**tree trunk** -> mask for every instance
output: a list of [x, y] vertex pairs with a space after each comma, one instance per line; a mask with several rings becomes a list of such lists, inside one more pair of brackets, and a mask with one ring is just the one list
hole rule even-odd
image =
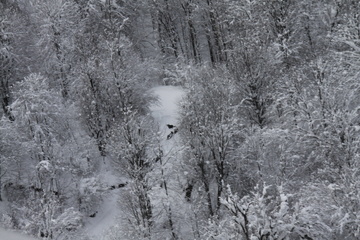
[[203, 184], [204, 184], [204, 188], [206, 195], [207, 202], [209, 213], [211, 217], [214, 216], [215, 213], [212, 204], [212, 200], [211, 196], [210, 187], [208, 180], [206, 176], [205, 163], [203, 159], [202, 159], [200, 163], [198, 164], [200, 168], [201, 175]]

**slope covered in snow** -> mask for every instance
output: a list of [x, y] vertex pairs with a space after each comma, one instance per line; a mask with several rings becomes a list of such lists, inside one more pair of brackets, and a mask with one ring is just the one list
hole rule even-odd
[[[184, 94], [184, 90], [180, 87], [170, 86], [159, 86], [150, 90], [151, 93], [158, 97], [158, 104], [151, 106], [151, 111], [152, 115], [159, 126], [160, 134], [163, 140], [161, 144], [163, 148], [166, 158], [174, 157], [178, 152], [175, 147], [176, 143], [176, 136], [169, 141], [166, 140], [166, 136], [172, 131], [166, 125], [168, 124], [177, 125], [178, 111], [178, 105], [181, 99]], [[90, 238], [96, 240], [106, 238], [106, 234], [110, 229], [112, 227], [119, 224], [118, 218], [121, 213], [121, 205], [118, 204], [118, 200], [121, 195], [123, 190], [120, 187], [113, 190], [108, 190], [103, 193], [103, 203], [99, 207], [94, 217], [87, 219], [83, 232]], [[108, 186], [116, 185], [121, 182], [115, 172], [113, 172], [110, 166], [110, 160], [106, 159], [100, 172], [102, 183], [103, 185]], [[164, 196], [156, 190], [158, 197], [156, 200], [155, 205], [163, 206]], [[169, 162], [165, 168], [169, 169], [173, 168], [173, 164]], [[169, 170], [164, 173], [170, 173]], [[160, 174], [159, 172], [154, 174]]]
[[35, 238], [27, 236], [26, 235], [15, 232], [14, 232], [0, 228], [0, 240], [35, 240]]
[[93, 215], [87, 218], [84, 229], [83, 230], [86, 236], [87, 236], [91, 239], [97, 240], [101, 239], [110, 228], [116, 224], [116, 220], [120, 212], [117, 202], [122, 189], [117, 187], [121, 183], [126, 182], [121, 180], [111, 167], [110, 159], [106, 159], [102, 164], [102, 166], [99, 179], [100, 179], [103, 193], [102, 194], [102, 204], [98, 207], [97, 211], [94, 211]]
[[152, 89], [151, 91], [154, 95], [158, 97], [159, 101], [158, 105], [153, 105], [151, 108], [152, 115], [159, 124], [162, 129], [166, 129], [166, 124], [176, 124], [178, 116], [178, 105], [185, 92], [183, 88], [175, 86], [160, 86]]
[[[158, 239], [174, 239], [176, 235], [191, 236], [191, 225], [192, 212], [185, 198], [185, 194], [183, 190], [186, 185], [186, 175], [182, 161], [182, 157], [183, 147], [178, 134], [174, 134], [169, 140], [168, 136], [177, 129], [176, 132], [182, 130], [177, 128], [179, 121], [179, 111], [180, 103], [186, 92], [183, 88], [175, 86], [161, 86], [152, 89], [153, 94], [157, 96], [160, 104], [152, 106], [151, 110], [152, 114], [159, 127], [160, 144], [164, 154], [162, 164], [158, 170], [154, 172], [158, 178], [166, 182], [167, 188], [162, 183], [158, 188], [154, 187], [152, 202], [155, 216], [162, 216], [155, 220], [158, 225], [168, 226], [163, 231], [159, 230]], [[179, 219], [183, 219], [183, 222], [177, 221]], [[174, 125], [170, 127], [167, 125]]]

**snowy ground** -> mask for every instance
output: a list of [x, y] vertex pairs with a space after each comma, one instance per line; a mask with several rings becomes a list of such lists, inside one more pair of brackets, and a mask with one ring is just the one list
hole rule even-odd
[[20, 233], [14, 232], [0, 228], [0, 240], [35, 240], [35, 238], [30, 237]]
[[[170, 170], [174, 165], [170, 163], [170, 159], [176, 159], [179, 150], [176, 146], [177, 138], [176, 134], [171, 140], [166, 140], [166, 136], [172, 131], [165, 125], [168, 124], [177, 125], [178, 121], [178, 105], [181, 99], [184, 94], [184, 90], [182, 88], [173, 86], [161, 86], [151, 89], [150, 91], [159, 98], [159, 104], [152, 106], [151, 111], [153, 116], [159, 125], [160, 134], [162, 139], [162, 146], [164, 150], [164, 154], [169, 162], [164, 168], [168, 168], [167, 173], [170, 174]], [[84, 233], [92, 239], [97, 240], [101, 238], [110, 228], [118, 223], [117, 218], [121, 212], [117, 204], [118, 199], [121, 194], [122, 189], [120, 188], [104, 192], [104, 199], [103, 203], [98, 210], [95, 217], [87, 219], [84, 230]], [[106, 161], [101, 172], [102, 177], [101, 178], [104, 185], [110, 186], [119, 184], [119, 179], [111, 169], [109, 162]], [[158, 200], [156, 201], [165, 201], [160, 193]]]
[[156, 87], [150, 91], [159, 98], [159, 104], [152, 106], [151, 109], [154, 118], [155, 118], [162, 128], [166, 128], [166, 124], [177, 124], [179, 102], [184, 95], [184, 91], [181, 87], [171, 86], [162, 86]]
[[[174, 177], [179, 169], [178, 163], [181, 153], [180, 144], [178, 144], [178, 136], [175, 134], [171, 139], [167, 140], [166, 136], [174, 129], [170, 129], [165, 125], [170, 124], [177, 126], [178, 122], [178, 115], [179, 103], [185, 92], [181, 87], [169, 86], [160, 86], [149, 90], [159, 98], [159, 104], [151, 106], [152, 115], [159, 125], [159, 132], [161, 139], [161, 144], [164, 151], [164, 163], [162, 167], [164, 171], [164, 176], [167, 180], [169, 185], [169, 196], [165, 195], [164, 190], [160, 187], [154, 189], [154, 205], [160, 206], [157, 211], [161, 211], [162, 206], [168, 202], [176, 202], [181, 203], [182, 196], [178, 196], [181, 191], [179, 185], [179, 179]], [[90, 238], [96, 240], [101, 239], [110, 228], [118, 223], [117, 217], [120, 215], [120, 210], [117, 204], [118, 199], [121, 194], [122, 188], [117, 188], [109, 191], [110, 186], [120, 184], [122, 181], [112, 170], [109, 159], [105, 159], [100, 173], [101, 184], [104, 188], [103, 197], [104, 201], [97, 211], [95, 217], [87, 218], [83, 232]], [[25, 235], [0, 228], [0, 240], [34, 240], [36, 239]], [[181, 208], [176, 211], [181, 211], [180, 215], [185, 214]], [[172, 208], [178, 208], [172, 204]], [[175, 209], [173, 214], [177, 215]], [[154, 174], [161, 174], [159, 172]]]
[[[182, 146], [178, 134], [173, 135], [172, 139], [166, 139], [173, 129], [168, 129], [167, 124], [178, 126], [179, 116], [179, 104], [182, 98], [185, 94], [185, 90], [183, 88], [174, 86], [163, 86], [152, 89], [153, 93], [158, 96], [160, 105], [152, 106], [151, 110], [152, 114], [159, 126], [161, 140], [160, 144], [164, 153], [162, 169], [164, 174], [162, 176], [160, 169], [159, 169], [153, 173], [159, 178], [163, 178], [167, 183], [168, 193], [167, 195], [163, 186], [153, 187], [152, 199], [154, 215], [160, 217], [154, 220], [159, 225], [169, 226], [168, 225], [169, 218], [170, 216], [165, 214], [171, 212], [171, 216], [173, 222], [177, 222], [176, 219], [184, 219], [185, 224], [191, 222], [190, 219], [192, 215], [185, 200], [185, 195], [183, 189], [185, 188], [186, 180], [184, 177], [184, 169], [182, 165]], [[191, 231], [191, 227], [182, 225], [181, 227], [175, 223], [175, 232], [183, 232], [182, 234], [188, 235]], [[172, 239], [168, 226], [166, 228], [163, 233], [159, 233], [159, 239]], [[178, 129], [179, 133], [182, 129]]]
[[[153, 94], [159, 98], [159, 104], [151, 106], [152, 115], [159, 126], [159, 132], [161, 141], [160, 143], [163, 150], [166, 164], [162, 167], [169, 168], [173, 168], [176, 161], [176, 159], [180, 159], [181, 151], [181, 145], [177, 134], [174, 134], [171, 139], [167, 139], [167, 137], [178, 125], [178, 119], [179, 115], [178, 111], [180, 102], [185, 93], [181, 87], [171, 86], [161, 86], [152, 89]], [[172, 125], [175, 127], [171, 129], [168, 128], [168, 124]]]
[[94, 217], [88, 218], [85, 224], [84, 232], [88, 237], [92, 239], [97, 240], [101, 239], [110, 228], [116, 224], [116, 219], [120, 213], [120, 209], [118, 208], [117, 201], [121, 192], [122, 188], [109, 189], [113, 186], [118, 186], [118, 184], [125, 182], [125, 179], [120, 179], [113, 170], [110, 166], [110, 160], [108, 159], [102, 164], [102, 168], [100, 172], [101, 177], [100, 177], [102, 188], [104, 189], [102, 197], [103, 197], [103, 202], [96, 212]]
[[[12, 230], [6, 229], [1, 226], [0, 227], [0, 240], [34, 240], [38, 238], [31, 237], [22, 233], [18, 232], [17, 232], [14, 230]], [[4, 212], [5, 214], [5, 210], [7, 207], [7, 201], [1, 201], [0, 204], [0, 217], [3, 217]]]
[[161, 144], [165, 151], [165, 154], [175, 147], [177, 146], [177, 140], [176, 133], [173, 138], [169, 141], [166, 139], [173, 129], [169, 129], [166, 124], [170, 124], [176, 126], [178, 125], [178, 116], [179, 104], [185, 92], [181, 87], [171, 86], [159, 86], [161, 87], [156, 87], [151, 90], [153, 94], [157, 96], [159, 100], [159, 104], [151, 106], [152, 115], [157, 123], [159, 124], [160, 135], [162, 139]]

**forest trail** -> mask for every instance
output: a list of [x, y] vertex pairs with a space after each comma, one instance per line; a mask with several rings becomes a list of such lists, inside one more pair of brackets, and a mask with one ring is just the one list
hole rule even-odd
[[[156, 87], [151, 90], [154, 95], [158, 97], [159, 104], [151, 106], [151, 112], [154, 119], [159, 124], [159, 129], [160, 145], [163, 152], [162, 164], [160, 168], [154, 172], [155, 178], [159, 179], [161, 183], [159, 187], [153, 187], [151, 199], [155, 216], [160, 216], [155, 220], [160, 225], [168, 226], [159, 238], [173, 239], [170, 232], [169, 220], [180, 219], [188, 220], [192, 216], [187, 206], [183, 190], [186, 183], [186, 179], [184, 179], [184, 168], [182, 164], [182, 157], [183, 147], [177, 132], [182, 130], [177, 128], [179, 124], [179, 118], [180, 102], [187, 92], [183, 88], [176, 86], [161, 86]], [[189, 226], [181, 226], [176, 222], [174, 226], [174, 231], [178, 234], [183, 231], [189, 232]], [[172, 132], [174, 133], [169, 139], [169, 136]], [[163, 186], [166, 181], [166, 188]]]
[[[152, 115], [157, 123], [159, 124], [159, 129], [161, 133], [164, 138], [162, 139], [166, 139], [166, 136], [172, 131], [167, 127], [167, 123], [172, 125], [177, 126], [178, 122], [178, 117], [179, 103], [182, 97], [184, 96], [185, 92], [183, 88], [175, 86], [159, 86], [150, 90], [154, 95], [158, 97], [159, 103], [155, 105], [151, 106]], [[173, 143], [165, 144], [164, 140], [161, 145], [167, 145], [167, 147], [172, 147]]]
[[[175, 150], [177, 137], [176, 135], [168, 141], [166, 138], [171, 131], [166, 125], [171, 124], [176, 126], [178, 122], [178, 104], [185, 92], [181, 87], [171, 86], [161, 86], [150, 89], [150, 90], [154, 95], [158, 97], [158, 104], [151, 106], [150, 111], [155, 120], [159, 125], [160, 136], [162, 140], [161, 143], [164, 153], [166, 159], [172, 158], [178, 151]], [[91, 239], [101, 239], [110, 228], [118, 223], [117, 218], [121, 211], [117, 203], [118, 199], [121, 194], [122, 188], [108, 191], [103, 196], [104, 200], [102, 204], [99, 208], [94, 218], [89, 218], [85, 226], [84, 231]], [[103, 184], [110, 186], [118, 184], [118, 177], [115, 177], [116, 173], [112, 172], [107, 162], [103, 167], [101, 174], [103, 175], [102, 180]], [[162, 194], [158, 194], [159, 198], [154, 201], [156, 201], [155, 205], [164, 200]], [[167, 164], [166, 168], [170, 169], [174, 167], [173, 164]], [[171, 174], [169, 170], [164, 172]]]
[[118, 184], [126, 181], [126, 180], [119, 178], [118, 174], [111, 167], [110, 159], [106, 159], [102, 165], [100, 172], [101, 185], [103, 190], [103, 194], [102, 195], [103, 201], [96, 211], [93, 217], [89, 217], [86, 222], [83, 231], [90, 239], [96, 240], [103, 239], [103, 238], [112, 226], [117, 225], [117, 218], [120, 214], [119, 204], [117, 203], [122, 190], [122, 188], [116, 188], [112, 189], [112, 186], [118, 186]]
[[23, 234], [7, 230], [0, 228], [0, 240], [34, 240], [37, 239]]

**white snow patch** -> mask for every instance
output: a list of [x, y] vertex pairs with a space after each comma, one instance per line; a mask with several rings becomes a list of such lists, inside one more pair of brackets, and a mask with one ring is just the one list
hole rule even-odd
[[37, 239], [20, 233], [15, 232], [8, 230], [6, 230], [2, 228], [0, 228], [0, 239], [3, 240], [34, 240]]
[[95, 240], [101, 239], [109, 229], [117, 223], [116, 220], [120, 212], [117, 202], [119, 196], [119, 192], [122, 189], [111, 190], [108, 194], [104, 196], [104, 201], [102, 206], [98, 210], [95, 217], [89, 219], [86, 228], [85, 232], [86, 232], [88, 236]]
[[[159, 98], [159, 104], [150, 106], [152, 115], [160, 126], [159, 133], [163, 140], [161, 145], [164, 147], [167, 165], [164, 169], [167, 174], [166, 169], [176, 169], [173, 162], [167, 160], [179, 158], [175, 155], [180, 154], [176, 134], [170, 140], [166, 140], [166, 136], [172, 131], [165, 124], [171, 124], [177, 126], [178, 122], [178, 116], [179, 103], [185, 93], [184, 89], [180, 87], [170, 86], [161, 86], [148, 90]], [[83, 230], [90, 239], [96, 240], [100, 239], [109, 231], [111, 227], [118, 224], [118, 217], [122, 214], [118, 204], [118, 200], [124, 188], [115, 188], [117, 189], [105, 191], [103, 197], [103, 201], [101, 205], [98, 209], [95, 217], [87, 219]], [[100, 186], [107, 186], [116, 185], [125, 181], [127, 179], [120, 179], [112, 170], [110, 163], [106, 162], [102, 167], [99, 175], [101, 180]], [[155, 203], [154, 204], [162, 207], [169, 202], [163, 201], [165, 197], [163, 196], [162, 189], [157, 189], [154, 186], [152, 193], [156, 195], [163, 204]], [[87, 179], [82, 183], [88, 187], [95, 185], [95, 189], [99, 186], [91, 181], [91, 179]]]
[[[174, 134], [172, 138], [166, 141], [168, 135], [174, 130], [167, 127], [167, 124], [178, 126], [179, 111], [180, 107], [180, 103], [186, 92], [182, 87], [176, 86], [161, 86], [150, 89], [150, 91], [156, 96], [158, 97], [159, 103], [157, 104], [153, 104], [150, 108], [152, 115], [156, 121], [159, 125], [160, 135], [163, 140], [161, 144], [163, 147], [165, 157], [172, 151], [173, 153], [179, 151], [178, 147], [179, 145], [177, 142], [177, 134]], [[181, 131], [181, 129], [178, 130]]]
[[116, 220], [120, 213], [120, 210], [117, 203], [120, 193], [123, 188], [109, 189], [113, 186], [117, 187], [121, 183], [125, 183], [127, 179], [123, 179], [118, 176], [111, 167], [110, 159], [106, 159], [102, 165], [102, 168], [99, 174], [100, 183], [95, 182], [90, 179], [86, 179], [88, 180], [86, 186], [91, 188], [95, 191], [102, 191], [103, 193], [102, 197], [103, 201], [101, 205], [97, 210], [94, 217], [88, 217], [86, 220], [85, 227], [83, 230], [90, 239], [98, 240], [113, 226], [117, 224]]
[[151, 106], [151, 111], [153, 116], [158, 122], [162, 127], [166, 127], [166, 124], [171, 124], [176, 125], [178, 121], [178, 115], [179, 103], [185, 93], [184, 89], [180, 87], [174, 86], [162, 86], [151, 89], [151, 92], [159, 98], [159, 104]]
[[[175, 128], [168, 129], [167, 124], [170, 124], [179, 127], [178, 132], [182, 131], [181, 126], [179, 126], [179, 112], [181, 109], [181, 104], [182, 99], [186, 94], [186, 90], [181, 87], [175, 86], [162, 86], [151, 89], [152, 93], [158, 97], [160, 104], [151, 107], [152, 115], [157, 123], [159, 124], [161, 141], [160, 143], [164, 154], [163, 161], [163, 165], [158, 169], [153, 172], [154, 177], [161, 178], [162, 174], [160, 169], [163, 171], [164, 179], [166, 179], [168, 191], [168, 195], [167, 196], [164, 187], [153, 188], [151, 192], [151, 199], [153, 206], [153, 215], [158, 217], [157, 222], [159, 223], [164, 222], [166, 225], [168, 220], [166, 214], [169, 210], [170, 207], [175, 225], [176, 232], [184, 236], [190, 236], [192, 229], [193, 210], [191, 205], [187, 202], [183, 190], [187, 183], [187, 178], [188, 172], [184, 169], [182, 160], [183, 148], [179, 134], [174, 134], [169, 140], [167, 137]], [[184, 219], [184, 222], [180, 223], [174, 219]]]

